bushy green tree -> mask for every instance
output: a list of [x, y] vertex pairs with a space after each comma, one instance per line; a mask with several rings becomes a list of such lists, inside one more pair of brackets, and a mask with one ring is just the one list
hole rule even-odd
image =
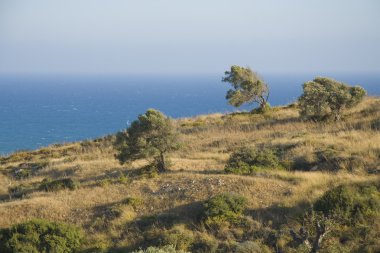
[[320, 120], [332, 117], [336, 121], [340, 120], [345, 109], [347, 108], [351, 108], [360, 103], [366, 94], [366, 91], [360, 86], [351, 87], [343, 83], [330, 78], [318, 77], [311, 81], [307, 82], [303, 84], [303, 93], [299, 100], [299, 105], [301, 113], [301, 116], [307, 119]]
[[265, 110], [268, 105], [267, 101], [269, 96], [269, 89], [267, 84], [260, 78], [258, 74], [253, 71], [249, 68], [246, 68], [234, 65], [230, 70], [225, 72], [225, 76], [221, 81], [229, 83], [232, 85], [233, 89], [228, 90], [226, 97], [230, 104], [236, 107], [240, 107], [243, 103], [258, 103], [261, 110]]
[[116, 156], [122, 164], [128, 162], [143, 158], [152, 159], [155, 166], [161, 172], [165, 171], [167, 167], [165, 156], [168, 152], [178, 149], [179, 145], [177, 138], [177, 134], [170, 118], [167, 117], [158, 110], [150, 109], [143, 114], [138, 116], [138, 119], [132, 122], [131, 126], [124, 131], [117, 134], [115, 146], [119, 153]]
[[55, 222], [50, 222], [43, 220], [32, 220], [27, 222], [19, 224], [7, 229], [0, 230], [0, 252], [5, 253], [11, 253], [15, 252], [24, 253], [71, 253], [76, 252], [80, 249], [83, 238], [81, 231], [77, 228], [73, 226]]

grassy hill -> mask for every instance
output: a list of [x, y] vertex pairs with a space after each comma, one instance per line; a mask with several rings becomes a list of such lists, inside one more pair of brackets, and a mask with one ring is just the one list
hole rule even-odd
[[[84, 249], [90, 252], [129, 252], [152, 245], [174, 244], [180, 248], [195, 252], [212, 252], [195, 246], [199, 242], [216, 246], [222, 252], [236, 252], [250, 241], [262, 245], [261, 252], [302, 252], [292, 250], [290, 235], [285, 232], [300, 226], [300, 218], [316, 200], [329, 190], [341, 184], [372, 183], [376, 184], [379, 180], [380, 164], [380, 98], [368, 98], [357, 107], [348, 111], [341, 122], [317, 123], [300, 121], [296, 106], [277, 107], [264, 114], [236, 113], [227, 115], [215, 114], [174, 120], [180, 135], [181, 149], [170, 155], [170, 172], [159, 174], [141, 169], [147, 161], [140, 161], [123, 166], [114, 158], [115, 152], [112, 146], [114, 135], [94, 140], [52, 146], [33, 151], [17, 152], [9, 156], [0, 158], [0, 227], [4, 228], [35, 218], [74, 224], [85, 231]], [[204, 201], [215, 195], [228, 192], [244, 196], [247, 200], [247, 206], [244, 212], [246, 218], [245, 225], [222, 224], [216, 228], [206, 226], [200, 219]], [[268, 169], [249, 175], [224, 174], [224, 167], [231, 153], [244, 146], [272, 150], [277, 154], [281, 163], [281, 168]], [[380, 233], [380, 222], [377, 216], [374, 223], [376, 227], [374, 238]], [[331, 245], [337, 245], [332, 236]], [[260, 252], [251, 250], [238, 252]]]

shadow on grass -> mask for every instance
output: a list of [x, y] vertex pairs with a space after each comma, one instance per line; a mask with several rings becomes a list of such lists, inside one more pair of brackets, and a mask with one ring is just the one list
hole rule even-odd
[[8, 194], [0, 194], [0, 202], [5, 202], [11, 200], [10, 195]]
[[41, 171], [36, 175], [46, 177], [52, 179], [56, 179], [65, 177], [69, 177], [74, 176], [79, 170], [80, 172], [80, 166], [73, 166], [63, 170], [57, 170]]
[[[184, 205], [181, 205], [163, 212], [150, 215], [143, 216], [129, 223], [125, 224], [125, 228], [120, 238], [116, 239], [122, 239], [132, 235], [139, 235], [139, 238], [133, 238], [135, 242], [127, 246], [111, 248], [106, 252], [113, 253], [132, 252], [134, 250], [141, 248], [146, 248], [153, 245], [159, 246], [158, 238], [160, 234], [154, 232], [155, 228], [164, 229], [169, 229], [177, 224], [185, 224], [189, 226], [195, 226], [199, 219], [202, 207], [202, 202], [199, 201]], [[89, 249], [85, 252], [94, 252], [94, 249]]]
[[305, 202], [301, 202], [293, 206], [283, 206], [276, 204], [268, 207], [249, 210], [247, 213], [254, 219], [264, 224], [272, 224], [273, 227], [278, 229], [284, 224], [288, 223], [297, 219], [302, 216], [305, 211], [311, 207], [309, 203]]

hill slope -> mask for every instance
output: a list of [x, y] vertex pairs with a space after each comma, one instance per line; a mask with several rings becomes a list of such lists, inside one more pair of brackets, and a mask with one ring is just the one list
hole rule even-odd
[[[248, 202], [245, 215], [254, 221], [250, 226], [277, 232], [282, 226], [293, 226], [295, 219], [328, 190], [343, 183], [368, 182], [378, 181], [380, 168], [380, 98], [369, 98], [346, 114], [343, 121], [336, 123], [315, 123], [299, 121], [297, 109], [293, 106], [274, 108], [271, 112], [264, 114], [237, 113], [228, 115], [215, 114], [174, 120], [181, 137], [182, 149], [170, 155], [171, 171], [160, 175], [139, 169], [147, 162], [139, 161], [127, 166], [121, 165], [115, 160], [112, 145], [114, 136], [88, 141], [52, 146], [29, 152], [18, 152], [0, 159], [1, 172], [0, 177], [0, 227], [4, 228], [34, 218], [40, 218], [74, 224], [85, 229], [87, 240], [84, 246], [92, 251], [106, 249], [117, 252], [124, 252], [157, 243], [159, 235], [174, 228], [195, 237], [230, 245], [244, 242], [248, 230], [220, 226], [216, 232], [198, 222], [203, 201], [219, 193], [232, 192], [246, 197]], [[250, 176], [224, 174], [223, 170], [229, 155], [242, 146], [271, 149], [278, 153], [284, 168], [263, 171]], [[53, 181], [67, 178], [72, 179], [73, 188], [60, 190], [61, 185], [46, 191], [46, 186]], [[274, 248], [267, 242], [268, 247], [274, 252]], [[264, 244], [263, 237], [258, 239]]]

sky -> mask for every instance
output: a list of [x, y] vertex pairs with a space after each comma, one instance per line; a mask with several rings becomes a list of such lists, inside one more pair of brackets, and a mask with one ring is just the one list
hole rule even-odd
[[380, 73], [380, 1], [376, 0], [233, 0], [83, 0], [0, 0], [0, 73], [32, 74], [173, 74], [222, 73], [232, 65], [249, 66], [258, 72], [277, 73], [342, 72], [369, 73]]

